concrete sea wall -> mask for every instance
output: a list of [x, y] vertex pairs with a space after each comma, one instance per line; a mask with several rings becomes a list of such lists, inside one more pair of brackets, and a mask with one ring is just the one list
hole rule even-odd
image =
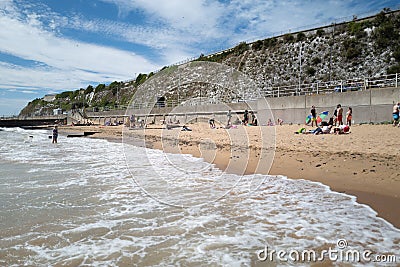
[[99, 112], [89, 112], [88, 115], [94, 122], [102, 124], [105, 120], [116, 119], [122, 120], [133, 114], [138, 118], [146, 119], [147, 124], [152, 121], [157, 122], [161, 120], [178, 120], [182, 123], [190, 123], [191, 121], [204, 120], [212, 116], [218, 121], [226, 122], [227, 118], [226, 113], [230, 108], [234, 114], [232, 121], [236, 120], [235, 115], [238, 119], [242, 119], [244, 110], [252, 110], [256, 112], [260, 125], [266, 124], [268, 119], [272, 119], [276, 122], [278, 118], [282, 119], [285, 123], [304, 123], [305, 117], [309, 114], [312, 105], [316, 106], [317, 112], [328, 111], [331, 116], [337, 104], [341, 104], [346, 113], [348, 107], [352, 107], [353, 111], [353, 123], [378, 123], [392, 120], [392, 106], [400, 100], [400, 87], [396, 88], [377, 88], [360, 91], [340, 92], [336, 92], [328, 94], [322, 94], [267, 98], [253, 101], [238, 103], [197, 105], [189, 106], [179, 106], [172, 108], [134, 109], [130, 109], [117, 111]]

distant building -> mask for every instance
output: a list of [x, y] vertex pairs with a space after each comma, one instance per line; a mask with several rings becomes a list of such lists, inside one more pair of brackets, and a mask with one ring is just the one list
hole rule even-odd
[[55, 100], [56, 96], [56, 94], [48, 94], [44, 96], [43, 99], [43, 100], [47, 102], [51, 102]]
[[60, 108], [56, 108], [58, 109], [53, 109], [53, 115], [62, 115], [63, 113], [62, 109]]

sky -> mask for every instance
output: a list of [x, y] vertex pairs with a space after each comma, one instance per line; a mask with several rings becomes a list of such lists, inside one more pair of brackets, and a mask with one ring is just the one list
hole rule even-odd
[[249, 42], [295, 31], [308, 29], [337, 22], [351, 20], [354, 14], [359, 18], [378, 13], [384, 8], [395, 10], [400, 8], [398, 0], [262, 0], [70, 0], [0, 0], [0, 115], [16, 115], [30, 101], [48, 94], [85, 88], [89, 85], [95, 86], [100, 83], [108, 84], [114, 81], [125, 81], [134, 79], [139, 73], [149, 73], [203, 54], [209, 54], [233, 47], [244, 41]]

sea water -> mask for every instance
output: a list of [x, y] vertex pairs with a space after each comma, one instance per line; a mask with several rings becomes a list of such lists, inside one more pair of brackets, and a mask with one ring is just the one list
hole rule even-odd
[[[370, 251], [374, 255], [395, 255], [399, 264], [400, 231], [384, 220], [377, 217], [375, 212], [367, 206], [358, 204], [354, 197], [334, 192], [324, 185], [303, 180], [292, 180], [282, 176], [241, 176], [226, 174], [200, 159], [185, 155], [174, 155], [121, 143], [113, 143], [103, 140], [59, 137], [59, 144], [52, 144], [47, 130], [24, 130], [17, 128], [0, 130], [0, 266], [262, 266], [291, 265], [296, 259], [294, 251], [314, 250], [318, 253], [331, 249], [339, 252], [347, 250]], [[286, 257], [265, 260], [265, 255], [272, 251], [287, 251]], [[341, 265], [347, 261], [330, 257], [333, 264]], [[312, 264], [307, 260], [300, 263], [306, 266]], [[382, 265], [375, 262], [370, 265]]]

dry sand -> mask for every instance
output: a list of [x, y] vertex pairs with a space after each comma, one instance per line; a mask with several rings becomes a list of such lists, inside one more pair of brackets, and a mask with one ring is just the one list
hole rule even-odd
[[399, 143], [400, 129], [387, 125], [356, 125], [351, 128], [351, 134], [339, 135], [327, 134], [323, 135], [301, 134], [294, 134], [302, 125], [286, 125], [273, 127], [263, 126], [259, 127], [239, 126], [235, 129], [211, 129], [204, 123], [187, 125], [194, 131], [184, 132], [177, 128], [170, 130], [162, 129], [162, 125], [154, 125], [144, 130], [131, 130], [122, 126], [112, 126], [62, 127], [60, 132], [68, 132], [99, 131], [92, 137], [103, 138], [118, 141], [124, 136], [124, 141], [130, 142], [134, 136], [146, 141], [146, 146], [174, 153], [185, 153], [204, 158], [218, 167], [226, 171], [241, 174], [259, 173], [263, 174], [282, 175], [295, 179], [305, 179], [322, 183], [329, 186], [332, 190], [356, 196], [358, 202], [366, 204], [373, 208], [382, 217], [400, 229], [400, 172]]

